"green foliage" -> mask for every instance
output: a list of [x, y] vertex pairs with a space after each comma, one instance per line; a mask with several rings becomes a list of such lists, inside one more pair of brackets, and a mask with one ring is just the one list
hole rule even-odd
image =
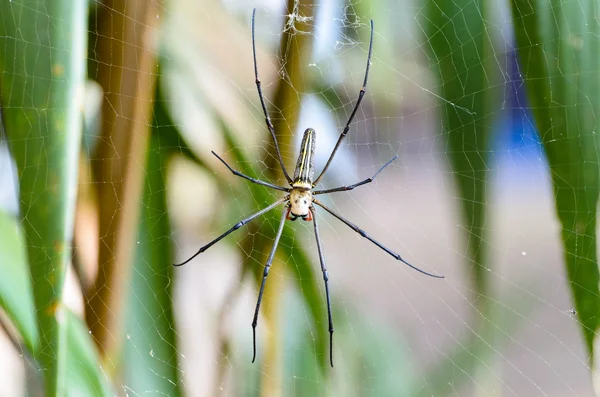
[[26, 248], [22, 230], [20, 226], [14, 218], [0, 210], [0, 275], [0, 307], [5, 310], [8, 316], [18, 330], [30, 352], [35, 352], [38, 348], [39, 340], [33, 300], [33, 293], [26, 254]]
[[426, 33], [432, 68], [436, 73], [439, 86], [438, 91], [443, 99], [440, 116], [443, 123], [445, 143], [445, 150], [456, 184], [461, 205], [464, 234], [467, 244], [470, 262], [468, 265], [473, 277], [478, 295], [486, 296], [488, 291], [488, 276], [486, 260], [488, 249], [485, 243], [488, 239], [485, 233], [486, 211], [486, 185], [487, 181], [489, 144], [492, 123], [489, 119], [499, 105], [486, 100], [490, 95], [490, 74], [485, 71], [485, 56], [489, 40], [481, 13], [484, 8], [484, 0], [460, 0], [449, 2], [427, 1], [422, 22]]
[[[166, 167], [170, 155], [183, 155], [209, 171], [204, 159], [187, 146], [171, 117], [158, 82], [142, 194], [136, 202], [141, 206], [133, 271], [127, 298], [126, 339], [118, 367], [122, 374], [106, 373], [86, 325], [62, 303], [65, 274], [72, 258], [73, 222], [82, 133], [82, 95], [85, 79], [88, 1], [76, 0], [0, 1], [0, 99], [5, 135], [18, 169], [20, 220], [0, 211], [0, 306], [19, 335], [18, 340], [41, 368], [46, 396], [113, 395], [109, 381], [121, 378], [138, 395], [150, 390], [167, 395], [182, 395], [172, 303], [172, 234], [166, 198]], [[443, 142], [459, 198], [478, 321], [462, 341], [448, 347], [447, 356], [425, 373], [426, 387], [416, 385], [408, 363], [408, 350], [398, 336], [369, 321], [365, 313], [348, 313], [338, 307], [335, 311], [335, 370], [328, 368], [328, 341], [326, 304], [315, 256], [299, 244], [298, 227], [285, 226], [278, 250], [278, 263], [284, 262], [296, 291], [286, 296], [278, 331], [283, 333], [283, 387], [288, 395], [386, 396], [391, 395], [443, 395], [450, 394], [494, 357], [499, 347], [507, 344], [528, 310], [526, 295], [511, 297], [521, 303], [522, 314], [496, 305], [488, 275], [487, 196], [491, 127], [501, 108], [497, 66], [489, 54], [494, 53], [485, 20], [488, 4], [484, 0], [429, 1], [423, 6], [421, 18], [432, 68], [438, 81]], [[528, 98], [551, 170], [557, 216], [561, 223], [567, 273], [590, 360], [594, 362], [594, 339], [600, 323], [600, 276], [597, 263], [596, 213], [600, 194], [599, 147], [596, 131], [600, 131], [600, 28], [596, 21], [597, 1], [511, 0], [521, 75], [525, 78]], [[289, 85], [282, 84], [273, 101], [283, 116], [276, 121], [287, 151], [292, 145], [287, 129], [294, 126], [300, 102], [297, 98], [309, 84], [301, 73], [305, 62], [290, 56]], [[248, 199], [233, 207], [226, 218], [235, 221], [280, 196], [269, 189], [239, 180], [233, 185], [217, 180], [236, 194], [244, 192]], [[231, 166], [253, 177], [265, 176], [229, 127], [220, 109], [211, 109], [226, 141]], [[250, 263], [264, 263], [282, 208], [265, 215], [265, 221], [248, 225], [248, 234], [253, 237]], [[263, 366], [245, 367], [234, 381], [241, 395], [260, 395]], [[324, 81], [319, 93], [333, 109], [342, 109], [351, 99]], [[276, 168], [271, 152], [262, 159], [270, 171]], [[263, 267], [253, 265], [251, 269], [259, 280]], [[302, 36], [303, 46], [309, 48], [310, 36]], [[370, 9], [361, 3], [360, 17]], [[283, 49], [292, 42], [284, 38]]]
[[[304, 313], [308, 309], [303, 297], [296, 293], [288, 293], [281, 308], [283, 315], [278, 330], [285, 334], [282, 390], [286, 396], [336, 396], [359, 397], [400, 396], [411, 395], [412, 375], [409, 366], [407, 348], [399, 335], [394, 334], [384, 326], [373, 321], [364, 321], [368, 314], [349, 311], [347, 304], [333, 304], [336, 326], [334, 359], [336, 368], [327, 372], [320, 371], [321, 357], [315, 355], [314, 331], [307, 324]], [[248, 370], [236, 378], [236, 389], [239, 395], [250, 396], [259, 396], [255, 377], [257, 371]], [[328, 351], [324, 355], [328, 360]]]
[[494, 84], [493, 80], [499, 73], [487, 59], [486, 54], [492, 53], [488, 31], [482, 14], [486, 9], [486, 1], [461, 0], [449, 2], [428, 1], [421, 19], [426, 33], [431, 65], [437, 76], [438, 92], [444, 100], [441, 104], [441, 116], [445, 149], [456, 187], [462, 210], [461, 226], [468, 253], [468, 265], [474, 285], [473, 300], [479, 311], [470, 326], [478, 332], [469, 335], [456, 346], [451, 346], [446, 357], [438, 362], [427, 376], [429, 387], [423, 389], [419, 395], [445, 395], [452, 392], [453, 382], [460, 382], [461, 375], [455, 375], [455, 366], [471, 376], [476, 368], [492, 356], [490, 343], [494, 338], [496, 313], [492, 312], [489, 301], [492, 294], [488, 271], [489, 237], [486, 232], [487, 206], [487, 180], [490, 157], [490, 146], [493, 118], [500, 111], [501, 84]]
[[594, 340], [600, 321], [600, 298], [597, 256], [596, 218], [600, 184], [598, 153], [600, 146], [596, 135], [600, 128], [600, 76], [598, 72], [600, 68], [600, 27], [597, 22], [598, 2], [594, 0], [564, 1], [534, 0], [512, 0], [512, 6], [520, 65], [520, 69], [526, 84], [528, 97], [549, 163], [554, 190], [558, 218], [562, 226], [562, 238], [568, 276], [577, 312], [592, 362]]
[[173, 267], [169, 265], [173, 259], [171, 231], [166, 198], [165, 171], [169, 150], [160, 145], [160, 135], [179, 135], [170, 122], [158, 82], [155, 103], [153, 129], [149, 148], [138, 233], [136, 256], [128, 301], [127, 336], [124, 359], [125, 381], [131, 391], [141, 394], [148, 390], [171, 396], [177, 396], [181, 393], [178, 380], [179, 374], [172, 303], [172, 279]]
[[[66, 0], [46, 1], [0, 1], [0, 55], [1, 96], [5, 131], [11, 153], [16, 162], [20, 191], [20, 203], [28, 254], [39, 333], [40, 348], [33, 352], [44, 370], [46, 396], [66, 395], [65, 380], [70, 369], [60, 358], [68, 356], [67, 333], [67, 322], [58, 319], [62, 309], [61, 298], [65, 273], [71, 257], [71, 240], [73, 232], [74, 207], [77, 188], [77, 168], [81, 136], [81, 120], [80, 116], [82, 88], [85, 80], [87, 23], [87, 2], [82, 0]], [[93, 361], [89, 366], [97, 366]]]
[[65, 344], [66, 357], [59, 359], [58, 364], [64, 367], [64, 371], [60, 373], [60, 377], [57, 380], [61, 386], [60, 395], [77, 397], [82, 396], [88, 396], [109, 397], [114, 395], [107, 383], [107, 376], [102, 370], [99, 365], [99, 359], [96, 352], [96, 348], [90, 337], [84, 322], [67, 308], [63, 308], [59, 314], [59, 320], [65, 329], [65, 339], [61, 342]]

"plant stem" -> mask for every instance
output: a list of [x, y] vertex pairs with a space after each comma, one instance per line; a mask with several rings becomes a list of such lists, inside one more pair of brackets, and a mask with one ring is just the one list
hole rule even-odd
[[95, 74], [105, 93], [102, 130], [92, 163], [98, 189], [100, 242], [98, 277], [86, 303], [86, 321], [105, 359], [118, 352], [122, 343], [123, 317], [135, 250], [134, 242], [137, 231], [147, 146], [151, 127], [149, 123], [156, 76], [156, 50], [152, 41], [156, 28], [159, 5], [156, 1], [132, 0], [126, 2], [120, 1], [109, 1], [100, 10], [95, 52], [97, 58], [90, 74]]
[[[283, 72], [284, 78], [280, 80], [276, 90], [273, 108], [279, 111], [271, 114], [283, 159], [293, 159], [293, 137], [297, 127], [301, 103], [301, 95], [306, 91], [307, 85], [305, 68], [308, 63], [307, 59], [310, 55], [313, 35], [307, 34], [299, 34], [295, 31], [312, 32], [314, 24], [312, 18], [300, 22], [297, 17], [313, 17], [314, 13], [313, 0], [288, 0], [287, 9], [288, 13], [280, 43], [280, 55], [285, 62]], [[278, 397], [282, 395], [282, 376], [283, 372], [282, 353], [283, 328], [280, 319], [280, 305], [284, 291], [285, 273], [285, 264], [276, 258], [268, 283], [265, 289], [264, 306], [265, 329], [270, 331], [265, 357], [263, 374], [261, 380], [263, 397]], [[277, 155], [273, 151], [275, 146], [269, 145], [264, 160], [276, 180], [282, 180], [283, 174], [276, 162]], [[288, 160], [288, 171], [291, 165]], [[265, 244], [262, 250], [268, 249]]]

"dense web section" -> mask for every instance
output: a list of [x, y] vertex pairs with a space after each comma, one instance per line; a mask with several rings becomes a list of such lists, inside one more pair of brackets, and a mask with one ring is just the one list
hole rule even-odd
[[[258, 322], [258, 360], [253, 366], [251, 322], [257, 293], [256, 275], [261, 274], [283, 207], [258, 218], [175, 271], [167, 284], [174, 303], [174, 323], [165, 325], [163, 315], [132, 325], [136, 332], [125, 332], [124, 355], [145, 368], [157, 385], [166, 382], [192, 395], [261, 395], [266, 388], [280, 385], [287, 395], [373, 395], [381, 391], [403, 395], [592, 395], [590, 368], [569, 291], [549, 175], [517, 62], [509, 4], [496, 4], [489, 34], [496, 41], [489, 57], [502, 71], [499, 82], [490, 82], [489, 90], [502, 86], [501, 108], [495, 115], [492, 144], [486, 158], [488, 173], [486, 203], [487, 221], [481, 232], [463, 220], [461, 196], [454, 183], [455, 174], [450, 167], [444, 113], [449, 106], [466, 116], [478, 118], [472, 108], [460, 106], [443, 97], [434, 70], [439, 61], [427, 52], [428, 42], [420, 22], [426, 17], [427, 1], [370, 3], [362, 0], [316, 3], [312, 17], [297, 1], [289, 10], [280, 1], [252, 3], [174, 0], [157, 8], [159, 22], [147, 32], [159, 47], [163, 101], [172, 119], [159, 127], [178, 129], [184, 143], [157, 169], [143, 173], [159, 172], [165, 179], [173, 258], [165, 263], [180, 262], [240, 220], [278, 200], [284, 193], [265, 189], [260, 197], [250, 183], [235, 177], [210, 153], [212, 149], [234, 168], [275, 184], [284, 184], [254, 84], [250, 27], [252, 8], [257, 7], [256, 38], [258, 65], [268, 111], [279, 129], [289, 109], [277, 107], [277, 88], [286, 83], [293, 93], [287, 100], [298, 122], [277, 132], [283, 158], [291, 175], [304, 129], [316, 129], [315, 175], [323, 168], [357, 99], [364, 75], [371, 17], [376, 25], [368, 89], [347, 136], [319, 188], [350, 185], [370, 176], [397, 154], [398, 158], [373, 182], [349, 192], [335, 193], [318, 198], [415, 266], [446, 277], [443, 281], [421, 275], [392, 258], [333, 217], [317, 208], [325, 262], [329, 271], [335, 330], [334, 355], [336, 366], [324, 376], [315, 368], [322, 359], [317, 340], [327, 327], [325, 292], [311, 223], [299, 221], [286, 223], [290, 238], [283, 237], [271, 271]], [[281, 54], [282, 37], [309, 36], [313, 47], [298, 71], [308, 83], [298, 88], [287, 71], [296, 47]], [[102, 92], [90, 80], [86, 105], [85, 150], [94, 150]], [[138, 387], [133, 369], [114, 388], [125, 395], [152, 395], [159, 387]], [[485, 264], [472, 263], [467, 244], [470, 235], [482, 232], [486, 248]], [[304, 298], [311, 283], [316, 286], [321, 316], [316, 324]], [[0, 185], [11, 179], [14, 167], [3, 147], [0, 151]], [[301, 266], [297, 251], [309, 258], [314, 279], [304, 279], [289, 269]], [[472, 277], [475, 266], [484, 266], [489, 288], [483, 297]], [[0, 205], [15, 211], [16, 196], [2, 191]], [[167, 379], [153, 367], [171, 366], [177, 378]], [[144, 308], [148, 300], [127, 283], [133, 291], [131, 298]], [[129, 119], [127, 111], [115, 105], [112, 116]], [[143, 245], [164, 244], [165, 238], [136, 242]], [[67, 291], [78, 290], [76, 277], [70, 278]], [[163, 357], [160, 352], [177, 348], [176, 357]], [[279, 362], [282, 368], [264, 367], [264, 363]], [[90, 65], [96, 62], [91, 42]], [[155, 299], [168, 289], [152, 291]], [[189, 147], [198, 162], [185, 155]], [[120, 365], [109, 361], [109, 373]], [[151, 128], [153, 117], [141, 123]], [[172, 332], [176, 340], [162, 336]], [[160, 336], [149, 343], [151, 333]], [[29, 372], [26, 381], [37, 378]]]

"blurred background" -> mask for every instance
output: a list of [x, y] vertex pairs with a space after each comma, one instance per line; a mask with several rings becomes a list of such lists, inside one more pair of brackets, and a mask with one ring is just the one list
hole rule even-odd
[[[594, 344], [600, 309], [595, 233], [599, 180], [596, 131], [599, 106], [597, 1], [489, 1], [264, 1], [172, 0], [86, 1], [0, 0], [0, 240], [0, 396], [147, 396], [539, 396], [595, 396]], [[318, 176], [355, 105], [365, 75], [371, 18], [374, 22], [373, 55], [366, 94], [345, 140], [319, 188], [348, 185], [370, 177], [395, 154], [399, 156], [374, 182], [348, 192], [332, 193], [321, 200], [414, 265], [445, 279], [428, 278], [394, 259], [324, 211], [317, 211], [332, 295], [334, 368], [330, 368], [326, 297], [312, 223], [287, 221], [265, 289], [257, 327], [257, 360], [252, 364], [252, 319], [264, 266], [281, 217], [280, 207], [252, 221], [182, 267], [173, 267], [243, 218], [276, 201], [283, 193], [238, 179], [210, 153], [212, 149], [239, 172], [285, 186], [272, 138], [266, 127], [254, 81], [251, 18], [256, 7], [256, 57], [265, 98], [286, 167], [292, 173], [304, 129], [316, 129], [315, 168]]]

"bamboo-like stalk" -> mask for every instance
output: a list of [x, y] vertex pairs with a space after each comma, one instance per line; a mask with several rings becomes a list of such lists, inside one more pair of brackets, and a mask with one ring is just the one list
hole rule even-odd
[[123, 317], [133, 259], [144, 173], [144, 168], [149, 136], [153, 93], [156, 76], [156, 28], [160, 7], [158, 1], [130, 0], [126, 2], [114, 0], [106, 2], [99, 10], [99, 21], [96, 51], [98, 55], [95, 72], [104, 92], [102, 132], [92, 162], [94, 174], [97, 183], [99, 208], [99, 230], [100, 242], [98, 278], [88, 296], [86, 311], [86, 321], [105, 360], [118, 352], [122, 343]]
[[[309, 64], [307, 59], [310, 55], [313, 36], [308, 34], [298, 34], [288, 29], [282, 34], [280, 44], [280, 56], [285, 59], [284, 71], [286, 78], [279, 81], [274, 98], [274, 105], [270, 110], [283, 159], [288, 161], [288, 170], [293, 171], [290, 167], [289, 159], [294, 159], [292, 139], [297, 126], [301, 103], [300, 96], [307, 90], [306, 70], [302, 70]], [[277, 263], [272, 266], [277, 270], [271, 272], [265, 290], [263, 302], [264, 329], [272, 330], [265, 348], [265, 356], [264, 367], [269, 371], [263, 371], [261, 382], [262, 397], [278, 397], [282, 395], [282, 374], [283, 370], [282, 359], [283, 337], [280, 318], [280, 304], [282, 300], [285, 279], [284, 274], [285, 264], [275, 258]], [[314, 17], [314, 5], [312, 0], [288, 0], [288, 17]], [[281, 179], [283, 174], [279, 167], [273, 145], [269, 145], [264, 161], [272, 172], [273, 180]], [[295, 28], [300, 31], [307, 32], [312, 31], [313, 21], [288, 20], [284, 23], [293, 23]], [[263, 241], [262, 252], [268, 250], [268, 241]]]

